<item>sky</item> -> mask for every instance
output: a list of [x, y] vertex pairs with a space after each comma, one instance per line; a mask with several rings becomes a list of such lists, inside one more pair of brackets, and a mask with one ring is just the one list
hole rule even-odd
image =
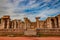
[[24, 20], [24, 17], [28, 17], [31, 21], [35, 21], [35, 17], [40, 17], [40, 20], [44, 20], [48, 17], [51, 17], [52, 15], [52, 17], [57, 15], [60, 14], [60, 0], [0, 0], [0, 17], [2, 17], [4, 15], [10, 15], [11, 17], [11, 19], [17, 19]]

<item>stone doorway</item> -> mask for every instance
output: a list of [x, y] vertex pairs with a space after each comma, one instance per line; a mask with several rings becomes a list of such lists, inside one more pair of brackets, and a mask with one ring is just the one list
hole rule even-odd
[[52, 28], [56, 28], [55, 27], [54, 19], [51, 19], [52, 24], [51, 22], [52, 25]]

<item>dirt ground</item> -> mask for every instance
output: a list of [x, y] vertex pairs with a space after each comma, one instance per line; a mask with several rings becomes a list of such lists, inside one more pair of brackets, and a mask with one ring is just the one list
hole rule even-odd
[[0, 37], [0, 40], [60, 40], [60, 37]]

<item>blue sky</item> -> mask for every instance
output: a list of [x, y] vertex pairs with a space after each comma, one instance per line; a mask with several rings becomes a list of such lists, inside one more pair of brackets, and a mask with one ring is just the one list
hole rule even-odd
[[55, 16], [59, 14], [60, 14], [60, 0], [0, 0], [0, 17], [4, 15], [10, 15], [11, 17], [11, 19], [19, 19], [23, 20], [24, 17], [28, 17], [31, 21], [35, 21], [35, 17], [41, 17], [40, 20], [44, 20], [48, 17]]

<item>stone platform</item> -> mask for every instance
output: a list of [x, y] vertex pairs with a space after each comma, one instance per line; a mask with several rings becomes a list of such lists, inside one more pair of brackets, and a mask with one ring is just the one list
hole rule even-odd
[[25, 31], [24, 34], [25, 35], [30, 36], [34, 35], [33, 36], [37, 35], [37, 33], [35, 29], [29, 29]]

